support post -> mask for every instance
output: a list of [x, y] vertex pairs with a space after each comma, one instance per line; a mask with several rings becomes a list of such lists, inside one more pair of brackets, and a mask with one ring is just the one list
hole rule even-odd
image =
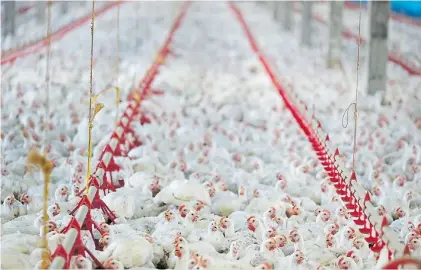
[[14, 35], [15, 33], [15, 29], [16, 3], [15, 1], [8, 1], [4, 2], [4, 17], [2, 16], [4, 18], [2, 23], [4, 23], [3, 33], [2, 33], [4, 37], [8, 35]]
[[62, 1], [58, 3], [60, 3], [60, 10], [62, 14], [66, 14], [68, 11], [68, 2], [66, 1]]
[[302, 22], [301, 37], [301, 41], [303, 45], [307, 45], [309, 46], [311, 45], [312, 35], [311, 37], [312, 29], [311, 30], [312, 22], [312, 4], [314, 4], [310, 1], [305, 1], [303, 2], [302, 3]]
[[280, 8], [284, 10], [281, 11], [283, 15], [283, 23], [284, 29], [288, 31], [292, 30], [293, 24], [293, 20], [294, 16], [293, 11], [293, 2], [291, 1], [284, 1], [286, 2], [281, 2], [282, 4]]
[[272, 15], [273, 13], [273, 17], [276, 18], [276, 13], [277, 1], [268, 1], [268, 7], [271, 12]]
[[330, 15], [329, 36], [328, 59], [328, 68], [333, 68], [339, 65], [340, 61], [342, 45], [342, 29], [343, 21], [342, 23], [344, 2], [342, 1], [333, 1], [329, 3], [330, 5]]
[[282, 2], [276, 1], [275, 0], [274, 7], [274, 17], [276, 21], [279, 21], [281, 17], [281, 13], [280, 13], [282, 9]]
[[386, 71], [388, 59], [388, 46], [387, 42], [388, 38], [388, 26], [390, 7], [390, 1], [369, 1], [369, 14], [370, 18], [369, 23], [369, 48], [368, 71], [368, 79], [367, 90], [368, 94], [373, 95], [379, 91], [385, 91], [386, 87]]
[[46, 2], [42, 1], [38, 1], [36, 5], [37, 13], [37, 18], [38, 22], [43, 23], [45, 20], [46, 6]]

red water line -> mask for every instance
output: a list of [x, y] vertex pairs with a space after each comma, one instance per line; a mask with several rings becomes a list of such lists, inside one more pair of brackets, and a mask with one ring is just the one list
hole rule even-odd
[[[395, 12], [391, 12], [391, 18], [396, 21], [412, 25], [417, 27], [421, 27], [421, 19], [415, 19], [405, 15], [400, 14]], [[345, 7], [349, 9], [358, 9], [360, 8], [359, 4], [354, 3], [347, 1], [345, 3]], [[363, 9], [366, 9], [364, 6]]]
[[35, 7], [35, 4], [31, 4], [31, 5], [24, 6], [19, 8], [18, 11], [19, 14], [23, 14]]
[[[27, 45], [22, 48], [19, 48], [18, 50], [8, 54], [2, 55], [1, 64], [2, 65], [10, 63], [13, 63], [16, 59], [24, 57], [28, 55], [39, 51], [44, 48], [47, 44], [47, 39], [43, 37], [43, 39], [32, 44]], [[69, 24], [64, 26], [55, 32], [51, 36], [51, 42], [57, 41], [63, 38], [65, 35], [81, 26], [85, 23], [91, 21], [91, 14], [89, 14], [72, 22]], [[99, 16], [112, 8], [124, 2], [123, 0], [118, 2], [114, 2], [103, 7], [95, 12], [95, 16]]]
[[[421, 76], [421, 67], [418, 67], [411, 63], [409, 61], [402, 57], [398, 55], [391, 52], [389, 52], [388, 56], [388, 60], [400, 66], [405, 70], [407, 71], [409, 75], [420, 76]], [[349, 29], [345, 28], [342, 33], [342, 34], [345, 38], [354, 40], [357, 44], [358, 40], [358, 35], [354, 33]], [[325, 25], [327, 25], [328, 24], [324, 18], [318, 14], [313, 14], [313, 19]], [[366, 40], [362, 37], [360, 37], [361, 43], [361, 44], [366, 43]], [[294, 11], [299, 12], [301, 11], [295, 6], [294, 7]]]
[[293, 104], [289, 99], [286, 93], [285, 89], [277, 79], [270, 67], [266, 58], [262, 54], [258, 47], [256, 42], [252, 35], [250, 30], [247, 25], [241, 13], [237, 7], [232, 2], [228, 2], [231, 8], [236, 15], [237, 18], [242, 26], [244, 31], [251, 46], [253, 50], [259, 57], [260, 62], [261, 62], [265, 69], [272, 82], [278, 91], [282, 98], [284, 102], [286, 107], [290, 110], [297, 122], [301, 128], [307, 136], [313, 136], [314, 134], [309, 126], [304, 120]]

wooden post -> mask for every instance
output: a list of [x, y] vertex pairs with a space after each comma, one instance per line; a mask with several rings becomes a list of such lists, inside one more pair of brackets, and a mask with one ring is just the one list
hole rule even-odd
[[328, 59], [328, 68], [333, 68], [339, 65], [340, 61], [342, 45], [342, 29], [343, 21], [342, 23], [344, 2], [342, 1], [331, 1], [330, 4], [330, 15], [329, 36]]
[[386, 87], [386, 71], [388, 59], [388, 24], [390, 8], [390, 1], [369, 1], [369, 14], [370, 18], [369, 23], [369, 48], [368, 71], [368, 79], [367, 90], [368, 94], [373, 95], [379, 91], [385, 91]]
[[306, 2], [302, 2], [302, 18], [301, 41], [303, 45], [307, 45], [309, 46], [311, 45], [312, 35], [311, 37], [312, 29], [311, 30], [312, 22], [312, 4], [314, 4], [310, 1], [304, 1]]
[[280, 2], [282, 3], [281, 7], [283, 16], [283, 23], [284, 29], [288, 31], [292, 30], [293, 24], [293, 20], [294, 16], [293, 11], [293, 2], [291, 1], [286, 1], [284, 2]]
[[4, 16], [1, 16], [4, 18], [2, 23], [4, 24], [3, 33], [2, 33], [4, 37], [8, 35], [14, 35], [15, 33], [15, 28], [16, 2], [14, 1], [8, 1], [4, 2]]
[[43, 23], [45, 20], [45, 10], [46, 12], [45, 6], [46, 6], [44, 1], [39, 1], [39, 3], [38, 1], [36, 5], [37, 13], [37, 18], [38, 22]]

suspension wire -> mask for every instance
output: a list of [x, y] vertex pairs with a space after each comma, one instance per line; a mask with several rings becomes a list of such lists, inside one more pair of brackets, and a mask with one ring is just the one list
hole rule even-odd
[[140, 6], [140, 1], [136, 1], [136, 19], [135, 30], [136, 32], [135, 45], [137, 45], [137, 43], [139, 36], [139, 32], [140, 18], [139, 14]]
[[49, 147], [48, 146], [48, 132], [49, 128], [50, 110], [50, 61], [51, 39], [51, 7], [52, 3], [51, 0], [47, 1], [47, 29], [46, 40], [47, 44], [46, 49], [46, 64], [45, 85], [46, 83], [45, 90], [46, 92], [45, 103], [44, 136], [44, 151], [46, 154]]
[[[45, 269], [49, 266], [51, 253], [49, 251], [48, 247], [47, 234], [48, 232], [47, 227], [47, 223], [49, 219], [47, 212], [49, 192], [49, 185], [50, 179], [49, 175], [52, 171], [48, 172], [48, 163], [46, 158], [48, 150], [49, 150], [48, 141], [49, 120], [50, 116], [50, 60], [51, 38], [51, 8], [52, 2], [49, 0], [47, 3], [47, 31], [46, 40], [47, 44], [46, 49], [46, 73], [45, 77], [46, 89], [45, 105], [44, 134], [44, 153], [45, 157], [43, 159], [40, 155], [39, 156], [46, 166], [43, 166], [44, 179], [43, 198], [43, 222], [42, 249], [41, 257], [42, 261], [41, 268]], [[33, 151], [30, 152], [29, 156], [33, 157], [38, 155]]]
[[87, 163], [86, 180], [86, 188], [85, 190], [87, 194], [88, 192], [89, 180], [90, 176], [91, 164], [91, 151], [92, 145], [91, 147], [92, 141], [92, 129], [93, 125], [92, 120], [92, 110], [93, 88], [93, 58], [94, 36], [94, 32], [95, 10], [95, 0], [92, 0], [92, 4], [91, 27], [91, 40], [90, 63], [90, 83], [89, 96], [89, 100], [88, 129], [88, 159]]
[[115, 117], [115, 125], [117, 128], [118, 124], [119, 109], [120, 97], [119, 79], [120, 67], [120, 4], [118, 4], [117, 11], [117, 24], [116, 22], [117, 30], [117, 46], [116, 65], [116, 77], [115, 88], [114, 86], [116, 93], [116, 107], [117, 109]]
[[[357, 49], [357, 54], [356, 77], [355, 101], [355, 102], [351, 103], [347, 108], [344, 113], [342, 117], [342, 125], [345, 129], [348, 125], [348, 118], [349, 110], [353, 105], [354, 107], [354, 125], [353, 144], [352, 165], [352, 169], [355, 173], [356, 166], [356, 162], [357, 142], [357, 137], [358, 115], [358, 97], [359, 83], [360, 61], [360, 57], [361, 35], [361, 23], [362, 5], [362, 1], [360, 0], [359, 2], [360, 6], [359, 13], [358, 32]], [[344, 119], [346, 119], [346, 121], [344, 124]]]
[[41, 248], [41, 269], [47, 269], [51, 262], [51, 253], [48, 247], [47, 235], [48, 231], [47, 229], [47, 225], [49, 218], [47, 211], [48, 203], [49, 186], [50, 180], [50, 175], [53, 169], [53, 163], [48, 160], [46, 156], [41, 154], [36, 148], [32, 148], [29, 152], [27, 158], [27, 166], [29, 171], [31, 171], [33, 166], [40, 168], [44, 176], [43, 202], [43, 209], [42, 213], [43, 217], [42, 237]]
[[117, 9], [117, 24], [116, 22], [117, 30], [117, 47], [116, 66], [116, 86], [120, 85], [119, 84], [119, 80], [120, 62], [120, 25], [120, 4], [118, 4]]
[[359, 82], [360, 62], [360, 58], [361, 36], [361, 23], [362, 5], [362, 1], [360, 0], [359, 18], [358, 27], [358, 37], [357, 56], [356, 81], [355, 100], [354, 121], [354, 127], [353, 148], [353, 155], [352, 166], [354, 173], [356, 168], [355, 160], [356, 158], [357, 144], [357, 137], [358, 115], [358, 98]]

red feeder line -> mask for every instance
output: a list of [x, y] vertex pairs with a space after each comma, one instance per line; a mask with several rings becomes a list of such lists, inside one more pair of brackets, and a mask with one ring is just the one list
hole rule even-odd
[[[359, 205], [360, 200], [356, 194], [352, 192], [351, 187], [356, 181], [356, 176], [354, 171], [348, 184], [345, 177], [342, 176], [334, 162], [337, 155], [340, 155], [337, 149], [332, 159], [327, 149], [326, 142], [330, 140], [327, 134], [323, 144], [319, 138], [318, 133], [314, 131], [300, 113], [300, 111], [288, 97], [285, 90], [276, 78], [267, 61], [258, 47], [256, 42], [251, 33], [240, 11], [233, 2], [228, 2], [232, 10], [241, 24], [251, 46], [253, 50], [258, 56], [273, 84], [277, 89], [281, 96], [287, 108], [289, 109], [296, 121], [307, 136], [324, 168], [333, 183], [338, 195], [347, 202], [346, 207], [351, 210], [351, 216], [355, 217], [355, 224], [365, 226], [360, 231], [365, 234], [370, 234], [364, 239], [371, 243], [377, 243], [373, 249], [380, 250], [384, 244], [383, 240], [378, 239], [383, 236], [383, 230], [379, 233], [375, 231], [376, 224], [372, 224], [365, 212], [366, 204], [370, 203], [370, 199], [368, 192], [363, 202], [363, 205]], [[383, 218], [382, 228], [388, 224]], [[319, 127], [321, 127], [320, 122], [317, 121]]]
[[[91, 208], [100, 208], [113, 222], [116, 217], [100, 198], [99, 193], [100, 186], [98, 180], [95, 175], [101, 168], [104, 172], [103, 175], [104, 179], [103, 182], [106, 183], [106, 174], [118, 170], [118, 165], [115, 163], [113, 158], [117, 149], [122, 145], [127, 138], [127, 134], [131, 133], [135, 139], [129, 145], [135, 145], [141, 142], [135, 138], [133, 129], [130, 126], [135, 114], [139, 112], [138, 108], [142, 100], [140, 98], [134, 101], [135, 105], [131, 101], [121, 118], [118, 128], [124, 128], [119, 136], [118, 130], [114, 131], [110, 140], [118, 140], [114, 150], [112, 149], [111, 142], [107, 145], [101, 155], [99, 163], [89, 182], [89, 187], [95, 187], [96, 189], [91, 204], [88, 195], [84, 195], [76, 208], [71, 213], [75, 214], [70, 223], [65, 229], [66, 237], [62, 245], [59, 245], [52, 255], [53, 261], [51, 265], [52, 268], [65, 269], [69, 268], [71, 256], [75, 254], [85, 255], [85, 252], [88, 253], [99, 267], [104, 268], [101, 264], [83, 244], [80, 235], [79, 214], [83, 216], [82, 224], [92, 233], [93, 228], [100, 229], [92, 220], [90, 213]], [[144, 79], [145, 83], [141, 90], [141, 96], [145, 96], [158, 72], [158, 68], [169, 52], [169, 45], [176, 30], [180, 25], [181, 21], [185, 14], [191, 2], [187, 2], [182, 6], [181, 11], [178, 15], [167, 39], [159, 54], [162, 58], [160, 63], [154, 62], [152, 66], [152, 72], [147, 74]], [[150, 120], [146, 117], [140, 120], [145, 123]], [[127, 119], [127, 123], [123, 124], [123, 119]], [[112, 155], [109, 159], [105, 157]], [[87, 211], [84, 216], [83, 211]], [[66, 244], [72, 246], [63, 246]]]

